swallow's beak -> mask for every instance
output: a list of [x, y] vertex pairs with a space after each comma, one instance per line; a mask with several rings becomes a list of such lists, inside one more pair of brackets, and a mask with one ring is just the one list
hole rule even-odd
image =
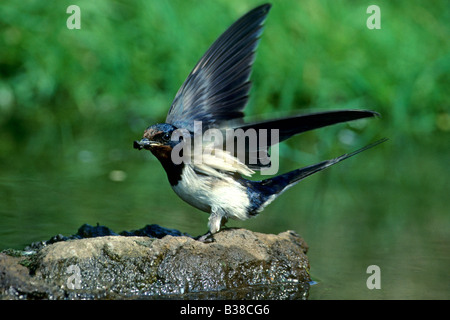
[[134, 148], [139, 150], [144, 149], [148, 149], [152, 146], [156, 144], [158, 144], [157, 143], [146, 138], [144, 138], [139, 141], [134, 141], [133, 146]]

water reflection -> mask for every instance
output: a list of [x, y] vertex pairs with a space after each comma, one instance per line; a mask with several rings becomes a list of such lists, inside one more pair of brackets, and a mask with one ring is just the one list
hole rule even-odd
[[[312, 177], [286, 192], [257, 218], [241, 222], [231, 221], [228, 226], [244, 227], [259, 232], [278, 233], [292, 228], [308, 242], [312, 278], [318, 283], [308, 288], [309, 299], [417, 299], [445, 299], [450, 297], [448, 276], [449, 258], [449, 217], [446, 203], [447, 163], [441, 158], [427, 153], [422, 149], [409, 154], [397, 155], [403, 166], [379, 167], [383, 153], [363, 155], [354, 162], [345, 163], [323, 174]], [[65, 170], [38, 171], [24, 175], [13, 169], [1, 172], [0, 181], [0, 247], [21, 249], [32, 242], [48, 239], [55, 234], [72, 235], [83, 224], [102, 224], [114, 230], [134, 230], [153, 223], [194, 235], [204, 234], [206, 229], [208, 215], [187, 205], [173, 193], [159, 164], [139, 158], [115, 162], [105, 166], [101, 174], [91, 175], [75, 175]], [[379, 265], [381, 273], [381, 289], [367, 289], [366, 282], [369, 275], [366, 271], [369, 265]], [[422, 154], [419, 160], [412, 154]], [[425, 173], [416, 168], [427, 168]], [[83, 165], [91, 165], [91, 159]]]

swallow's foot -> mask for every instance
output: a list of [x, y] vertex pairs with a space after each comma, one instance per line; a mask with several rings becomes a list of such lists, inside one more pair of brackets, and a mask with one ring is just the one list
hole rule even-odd
[[195, 237], [194, 238], [194, 239], [203, 243], [211, 243], [215, 241], [213, 235], [209, 230], [208, 232], [203, 235], [202, 235]]

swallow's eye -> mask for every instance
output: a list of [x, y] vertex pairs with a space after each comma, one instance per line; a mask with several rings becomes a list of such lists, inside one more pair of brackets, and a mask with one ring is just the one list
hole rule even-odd
[[171, 138], [171, 134], [169, 133], [165, 133], [162, 137], [162, 138], [165, 142], [169, 142]]

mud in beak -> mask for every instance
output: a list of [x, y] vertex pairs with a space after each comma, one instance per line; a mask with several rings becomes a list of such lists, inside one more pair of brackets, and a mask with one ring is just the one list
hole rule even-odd
[[133, 148], [140, 150], [145, 149], [150, 149], [151, 146], [158, 144], [157, 142], [151, 141], [148, 139], [146, 138], [144, 138], [139, 141], [137, 141], [137, 140], [133, 142]]

